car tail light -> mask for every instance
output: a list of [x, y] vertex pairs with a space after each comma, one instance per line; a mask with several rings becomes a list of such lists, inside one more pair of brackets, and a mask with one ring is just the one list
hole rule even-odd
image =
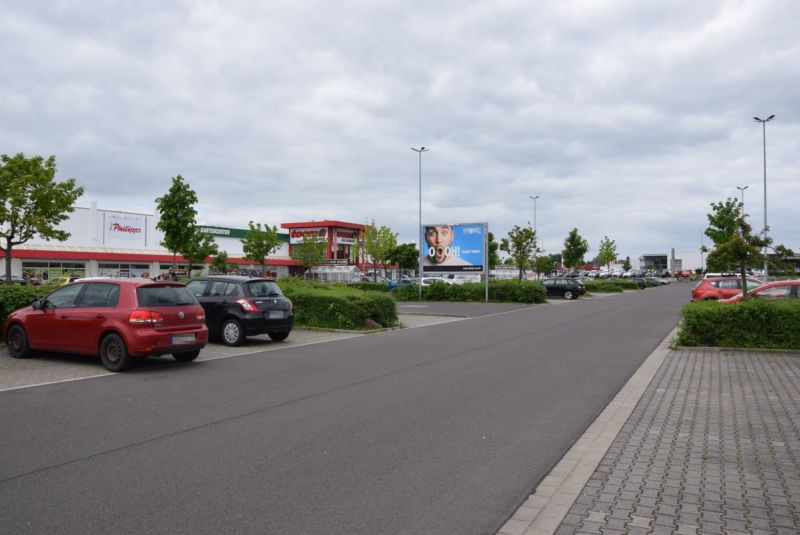
[[234, 301], [240, 305], [244, 312], [258, 312], [259, 310], [257, 306], [248, 299], [241, 298]]
[[204, 308], [203, 310], [202, 308], [198, 310], [196, 314], [196, 319], [199, 321], [205, 321], [205, 317], [206, 319]]
[[136, 324], [143, 324], [160, 325], [164, 323], [164, 317], [158, 312], [143, 310], [134, 310], [129, 317], [129, 323]]
[[286, 300], [288, 304], [288, 311], [292, 311], [293, 309], [293, 304], [291, 300], [287, 299]]

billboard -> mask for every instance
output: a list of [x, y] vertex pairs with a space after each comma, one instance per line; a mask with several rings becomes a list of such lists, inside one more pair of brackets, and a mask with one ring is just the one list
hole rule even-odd
[[422, 242], [422, 264], [424, 273], [441, 272], [483, 272], [486, 253], [487, 223], [463, 223], [461, 224], [431, 224], [425, 225], [421, 228]]

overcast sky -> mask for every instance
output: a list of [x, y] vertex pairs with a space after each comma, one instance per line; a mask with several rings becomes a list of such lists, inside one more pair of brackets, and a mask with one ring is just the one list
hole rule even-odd
[[776, 242], [800, 250], [800, 120], [800, 4], [797, 0], [689, 1], [346, 1], [10, 1], [0, 0], [0, 154], [56, 155], [59, 179], [74, 178], [87, 189], [78, 206], [95, 201], [103, 209], [155, 213], [154, 199], [168, 190], [171, 177], [181, 174], [198, 194], [198, 223], [246, 229], [249, 220], [270, 224], [327, 219], [388, 225], [404, 243], [417, 240], [419, 157], [410, 147], [428, 146], [422, 158], [423, 223], [487, 222], [498, 240], [513, 227], [533, 220], [535, 194], [537, 231], [547, 252], [559, 251], [573, 226], [589, 241], [591, 258], [604, 235], [615, 240], [621, 257], [698, 250], [710, 203], [739, 195], [738, 186], [745, 186], [745, 208], [755, 229], [764, 227], [762, 128], [752, 117], [777, 116], [766, 128], [768, 222]]

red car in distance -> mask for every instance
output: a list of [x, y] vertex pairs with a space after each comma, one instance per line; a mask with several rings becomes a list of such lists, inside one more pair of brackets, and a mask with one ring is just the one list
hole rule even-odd
[[[730, 277], [716, 277], [706, 278], [699, 281], [692, 290], [691, 296], [691, 301], [720, 300], [730, 298], [742, 292], [742, 282], [741, 277]], [[747, 277], [748, 291], [764, 284], [761, 280], [750, 277]]]
[[4, 323], [3, 334], [12, 357], [25, 358], [36, 350], [99, 356], [104, 366], [110, 371], [119, 372], [129, 367], [135, 357], [170, 354], [179, 362], [195, 360], [208, 340], [208, 330], [205, 323], [205, 312], [191, 292], [181, 283], [166, 281], [155, 282], [149, 279], [118, 279], [109, 278], [78, 281], [60, 287], [32, 305], [12, 312]]
[[[783, 280], [768, 283], [753, 289], [748, 292], [748, 299], [779, 300], [800, 297], [800, 280]], [[741, 292], [734, 296], [724, 300], [727, 303], [734, 303], [743, 301], [743, 295]]]

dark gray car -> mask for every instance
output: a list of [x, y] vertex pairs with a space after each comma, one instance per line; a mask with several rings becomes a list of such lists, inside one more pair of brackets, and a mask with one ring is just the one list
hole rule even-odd
[[291, 301], [284, 295], [275, 281], [265, 278], [227, 275], [197, 277], [186, 285], [204, 308], [210, 336], [221, 339], [226, 345], [233, 346], [241, 345], [247, 336], [266, 334], [273, 340], [281, 341], [286, 339], [293, 327], [293, 306]]

